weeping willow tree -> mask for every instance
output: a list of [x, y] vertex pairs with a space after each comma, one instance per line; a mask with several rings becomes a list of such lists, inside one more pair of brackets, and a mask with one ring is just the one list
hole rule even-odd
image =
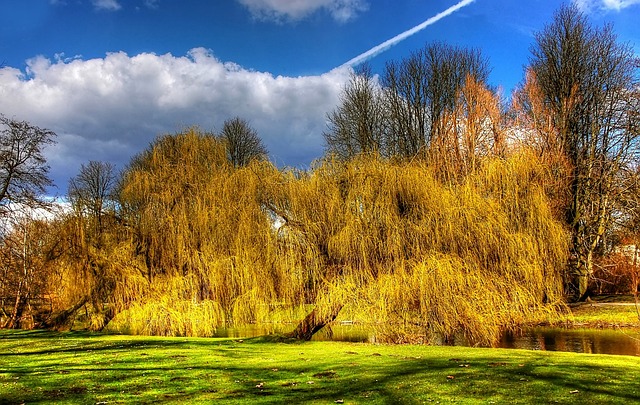
[[550, 212], [544, 191], [546, 171], [532, 154], [523, 153], [507, 159], [481, 159], [475, 170], [460, 181], [443, 183], [427, 162], [391, 163], [375, 156], [362, 156], [346, 162], [325, 160], [308, 172], [275, 169], [270, 163], [255, 161], [244, 167], [235, 167], [227, 160], [224, 142], [195, 130], [160, 138], [132, 161], [119, 186], [119, 199], [123, 236], [99, 254], [111, 293], [109, 304], [116, 314], [109, 328], [142, 334], [211, 336], [217, 327], [268, 322], [301, 322], [294, 332], [304, 339], [335, 317], [376, 325], [379, 338], [390, 341], [430, 341], [440, 335], [449, 340], [460, 333], [475, 343], [491, 344], [503, 329], [554, 318], [561, 305], [562, 282], [558, 274], [566, 259], [567, 237]]
[[[440, 335], [448, 340], [461, 333], [471, 342], [491, 344], [504, 329], [555, 317], [562, 301], [562, 281], [559, 271], [565, 263], [567, 248], [566, 234], [550, 212], [544, 192], [544, 167], [532, 155], [522, 154], [506, 160], [488, 159], [471, 175], [459, 184], [445, 186], [438, 180], [432, 168], [423, 163], [392, 164], [376, 158], [364, 157], [345, 163], [328, 161], [316, 168], [311, 174], [297, 178], [290, 173], [280, 189], [273, 187], [272, 208], [285, 220], [280, 232], [289, 247], [287, 254], [307, 272], [307, 279], [312, 287], [306, 292], [316, 305], [313, 321], [321, 323], [337, 315], [336, 310], [341, 310], [341, 317], [379, 325], [379, 336], [392, 341], [404, 341], [413, 335], [426, 342]], [[304, 337], [314, 325], [296, 329]]]
[[260, 202], [261, 191], [277, 172], [269, 163], [254, 161], [243, 167], [235, 167], [228, 161], [225, 142], [193, 129], [184, 133], [160, 138], [146, 151], [134, 159], [123, 178], [120, 197], [124, 213], [131, 225], [136, 254], [140, 261], [145, 263], [147, 288], [128, 305], [128, 309], [115, 320], [113, 327], [124, 327], [135, 333], [195, 335], [211, 335], [218, 326], [270, 321], [277, 313], [286, 318], [286, 310], [295, 307], [293, 303], [301, 301], [303, 286], [282, 260], [272, 222]]

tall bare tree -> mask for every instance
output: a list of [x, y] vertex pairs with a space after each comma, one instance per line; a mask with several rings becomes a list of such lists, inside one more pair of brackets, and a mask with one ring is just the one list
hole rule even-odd
[[592, 26], [582, 12], [573, 4], [563, 6], [557, 11], [552, 22], [536, 35], [530, 65], [541, 91], [543, 102], [550, 110], [557, 141], [570, 165], [569, 188], [570, 200], [566, 202], [565, 219], [572, 232], [569, 288], [579, 298], [583, 298], [587, 292], [589, 278], [593, 273], [594, 257], [602, 247], [603, 237], [611, 225], [614, 203], [617, 196], [616, 178], [621, 170], [638, 157], [638, 114], [637, 106], [638, 66], [631, 46], [619, 43], [610, 24], [601, 28]]
[[386, 120], [382, 90], [373, 75], [369, 65], [364, 64], [351, 73], [350, 80], [342, 90], [340, 104], [336, 109], [327, 115], [328, 123], [328, 130], [323, 134], [327, 145], [327, 152], [343, 159], [347, 159], [361, 153], [384, 152]]
[[478, 50], [455, 47], [444, 43], [437, 43], [428, 45], [399, 62], [391, 62], [387, 63], [383, 80], [390, 126], [389, 130], [390, 138], [387, 142], [392, 155], [410, 157], [426, 151], [432, 141], [445, 131], [442, 125], [444, 115], [454, 110], [460, 90], [469, 76], [482, 85], [486, 84], [489, 72], [488, 62]]
[[433, 124], [438, 126], [438, 135], [433, 138], [429, 150], [429, 159], [441, 179], [449, 181], [459, 180], [470, 174], [478, 168], [483, 160], [491, 156], [504, 156], [506, 145], [504, 137], [502, 108], [500, 101], [495, 93], [469, 75], [463, 86], [459, 89], [453, 110], [446, 110], [438, 122]]
[[68, 193], [71, 201], [75, 209], [81, 214], [87, 214], [94, 223], [95, 230], [97, 234], [101, 234], [104, 226], [103, 221], [103, 217], [106, 211], [114, 211], [115, 197], [114, 192], [116, 184], [116, 177], [115, 166], [107, 162], [91, 161], [87, 164], [82, 164], [79, 173], [70, 180]]
[[52, 186], [52, 182], [48, 175], [49, 170], [44, 153], [44, 148], [54, 142], [55, 132], [34, 126], [25, 121], [19, 121], [0, 115], [0, 216], [5, 217], [9, 214], [12, 205], [28, 206], [32, 208], [42, 207], [44, 203], [42, 196], [48, 186]]
[[235, 168], [248, 165], [253, 159], [263, 160], [267, 159], [268, 152], [262, 141], [255, 130], [251, 127], [247, 121], [238, 117], [235, 117], [224, 122], [220, 137], [226, 144], [228, 158]]

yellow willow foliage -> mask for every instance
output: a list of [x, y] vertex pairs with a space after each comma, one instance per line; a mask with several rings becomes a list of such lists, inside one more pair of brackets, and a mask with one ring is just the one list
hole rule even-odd
[[52, 312], [55, 314], [84, 303], [88, 306], [88, 310], [91, 314], [90, 325], [91, 329], [99, 329], [104, 326], [106, 313], [123, 309], [148, 289], [148, 283], [144, 276], [145, 266], [134, 253], [134, 245], [127, 239], [122, 240], [117, 231], [103, 233], [100, 246], [88, 241], [85, 233], [87, 226], [86, 218], [76, 213], [60, 214], [51, 224], [51, 231], [57, 240], [56, 249], [50, 256], [52, 272], [49, 290], [52, 298]]
[[125, 272], [136, 280], [129, 288], [124, 277], [113, 305], [122, 310], [109, 327], [137, 333], [172, 335], [211, 335], [217, 327], [258, 322], [283, 322], [299, 320], [313, 307], [321, 317], [342, 307], [341, 318], [380, 324], [380, 335], [395, 341], [405, 341], [410, 334], [429, 341], [440, 335], [448, 339], [461, 333], [474, 343], [491, 343], [501, 330], [554, 317], [561, 301], [561, 273], [567, 253], [567, 236], [549, 210], [544, 191], [546, 167], [531, 154], [523, 153], [506, 159], [482, 158], [473, 172], [456, 183], [443, 185], [427, 162], [391, 163], [375, 156], [361, 156], [348, 162], [322, 161], [311, 172], [279, 171], [266, 161], [235, 169], [228, 164], [223, 145], [215, 138], [192, 130], [159, 140], [134, 161], [124, 177], [121, 199], [132, 228], [132, 248], [120, 251], [133, 257], [124, 267], [138, 270]]
[[559, 129], [555, 124], [554, 115], [545, 100], [544, 94], [539, 85], [536, 74], [531, 70], [527, 70], [524, 84], [515, 90], [512, 100], [510, 120], [507, 126], [513, 128], [511, 144], [524, 145], [545, 161], [548, 172], [548, 176], [545, 187], [553, 211], [559, 216], [563, 215], [570, 198], [569, 180], [571, 176], [571, 165], [565, 152]]
[[219, 305], [213, 301], [207, 300], [197, 302], [189, 301], [172, 301], [165, 298], [159, 301], [152, 300], [142, 303], [133, 303], [129, 309], [117, 315], [109, 324], [107, 330], [142, 335], [171, 336], [194, 336], [211, 337], [216, 333], [216, 320], [220, 323], [224, 321]]
[[500, 330], [544, 318], [552, 319], [561, 300], [561, 270], [566, 259], [567, 236], [549, 210], [543, 189], [545, 171], [532, 155], [524, 153], [506, 160], [486, 158], [479, 169], [459, 185], [445, 186], [438, 182], [429, 167], [416, 163], [394, 166], [374, 158], [364, 158], [347, 163], [327, 162], [306, 179], [289, 185], [287, 200], [292, 228], [298, 227], [297, 237], [301, 243], [313, 238], [312, 244], [319, 244], [325, 266], [316, 278], [328, 281], [317, 303], [332, 302], [331, 296], [337, 295], [345, 306], [343, 313], [365, 322], [381, 322], [393, 330], [407, 331], [405, 327], [398, 329], [398, 325], [414, 324], [427, 336], [440, 335], [450, 338], [456, 333], [463, 333], [471, 342], [490, 343], [497, 337]]
[[121, 331], [135, 334], [173, 336], [212, 336], [215, 332], [216, 326], [224, 324], [224, 314], [219, 304], [211, 300], [198, 300], [191, 298], [198, 294], [194, 291], [199, 289], [199, 281], [195, 275], [180, 277], [159, 277], [147, 291], [143, 299], [139, 299], [130, 303], [127, 309], [120, 312], [108, 325], [108, 330]]
[[[146, 264], [149, 288], [137, 301], [149, 303], [129, 307], [129, 320], [134, 323], [138, 312], [143, 320], [154, 309], [177, 306], [184, 307], [182, 302], [215, 302], [216, 311], [209, 311], [211, 327], [235, 323], [266, 322], [272, 312], [294, 307], [303, 297], [303, 283], [296, 280], [296, 273], [279, 263], [280, 255], [276, 232], [269, 215], [259, 200], [272, 176], [280, 177], [279, 172], [268, 163], [254, 162], [246, 167], [235, 169], [228, 163], [223, 143], [214, 137], [201, 134], [194, 129], [182, 134], [161, 138], [134, 161], [124, 178], [121, 194], [121, 198], [135, 225], [135, 240], [141, 260]], [[168, 334], [191, 333], [197, 329], [184, 329], [174, 316], [158, 317], [153, 330]], [[167, 323], [163, 328], [160, 324], [164, 318]], [[132, 326], [131, 330], [144, 330]]]

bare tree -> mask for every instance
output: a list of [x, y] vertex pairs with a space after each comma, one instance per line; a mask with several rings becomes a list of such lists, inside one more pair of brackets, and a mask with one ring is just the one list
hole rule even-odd
[[480, 162], [491, 156], [503, 156], [506, 148], [504, 137], [502, 108], [500, 101], [496, 94], [484, 85], [476, 81], [472, 76], [468, 77], [458, 93], [453, 110], [447, 110], [441, 117], [439, 121], [432, 124], [438, 126], [438, 135], [433, 138], [429, 150], [429, 162], [433, 165], [436, 172], [441, 179], [449, 182], [460, 180], [473, 172], [480, 166]]
[[3, 237], [0, 246], [0, 328], [31, 328], [39, 324], [39, 318], [47, 313], [46, 296], [50, 297], [49, 282], [53, 274], [50, 260], [54, 255], [58, 237], [51, 232], [52, 224], [49, 220], [35, 218], [32, 211], [21, 214], [16, 214], [11, 227]]
[[39, 295], [44, 281], [45, 256], [44, 252], [46, 248], [37, 236], [47, 225], [46, 221], [33, 219], [36, 215], [37, 209], [50, 207], [42, 196], [53, 183], [48, 176], [49, 169], [44, 154], [44, 148], [54, 142], [55, 132], [32, 125], [25, 121], [19, 121], [0, 115], [0, 218], [4, 226], [2, 238], [0, 242], [0, 270], [3, 274], [1, 283], [3, 300], [10, 296], [13, 301], [10, 315], [4, 314], [4, 301], [0, 306], [6, 321], [2, 326], [11, 328], [25, 326], [23, 314], [32, 299]]
[[383, 100], [382, 89], [373, 76], [369, 65], [363, 64], [355, 71], [351, 73], [350, 80], [342, 90], [340, 104], [336, 109], [327, 115], [328, 123], [328, 131], [323, 134], [327, 145], [327, 152], [343, 159], [347, 159], [361, 153], [384, 152], [386, 119]]
[[638, 126], [637, 101], [638, 71], [632, 47], [618, 43], [611, 25], [600, 28], [593, 27], [574, 4], [563, 6], [556, 12], [553, 22], [536, 35], [530, 65], [542, 93], [544, 104], [549, 107], [560, 146], [571, 167], [568, 185], [570, 197], [565, 209], [565, 219], [572, 232], [569, 288], [579, 298], [585, 298], [589, 279], [593, 273], [594, 257], [602, 247], [603, 237], [612, 223], [613, 209], [619, 188], [615, 184], [619, 173], [638, 156]]
[[79, 309], [87, 305], [93, 307], [93, 320], [101, 316], [100, 322], [93, 324], [92, 328], [100, 329], [115, 315], [113, 307], [104, 305], [111, 302], [115, 285], [113, 267], [119, 255], [117, 247], [126, 231], [115, 218], [116, 200], [116, 185], [117, 179], [114, 165], [106, 162], [91, 161], [87, 164], [82, 164], [78, 174], [69, 180], [68, 197], [74, 210], [59, 217], [59, 230], [62, 249], [61, 259], [56, 264], [60, 272], [66, 277], [75, 277], [79, 282], [65, 298], [66, 306], [52, 314], [41, 326], [49, 328], [65, 328]]
[[220, 137], [224, 141], [226, 145], [228, 159], [234, 167], [240, 167], [248, 165], [251, 161], [256, 159], [261, 160], [267, 159], [268, 152], [262, 141], [255, 130], [251, 127], [247, 121], [238, 117], [235, 117], [224, 122]]
[[40, 197], [52, 183], [48, 175], [49, 170], [44, 154], [44, 148], [54, 142], [55, 132], [34, 126], [25, 121], [12, 120], [0, 114], [0, 216], [5, 217], [10, 213], [12, 204], [22, 205], [35, 208], [44, 206], [44, 200]]
[[389, 119], [389, 131], [390, 137], [387, 142], [389, 149], [389, 154], [410, 157], [426, 151], [431, 142], [445, 131], [442, 127], [443, 116], [455, 108], [459, 92], [469, 77], [485, 86], [489, 71], [488, 62], [478, 50], [460, 48], [442, 43], [436, 43], [427, 46], [399, 62], [388, 62], [383, 79], [386, 96], [386, 102]]
[[115, 166], [107, 162], [91, 161], [86, 165], [82, 163], [79, 173], [70, 180], [68, 193], [71, 201], [74, 207], [81, 214], [87, 213], [95, 222], [95, 229], [98, 234], [102, 233], [103, 227], [103, 216], [108, 209], [112, 211], [115, 207], [114, 191], [116, 184], [116, 177]]

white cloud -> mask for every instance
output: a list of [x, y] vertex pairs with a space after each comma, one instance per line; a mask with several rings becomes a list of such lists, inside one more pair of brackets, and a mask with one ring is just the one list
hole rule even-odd
[[95, 8], [99, 10], [116, 11], [121, 9], [122, 7], [118, 2], [117, 0], [92, 0], [92, 2]]
[[281, 19], [299, 20], [321, 9], [328, 11], [334, 19], [341, 22], [345, 22], [353, 18], [360, 12], [365, 11], [368, 7], [366, 0], [236, 0], [247, 7], [256, 18], [280, 21]]
[[152, 9], [156, 9], [159, 7], [158, 2], [160, 0], [144, 0], [144, 2], [145, 6]]
[[623, 9], [631, 6], [640, 4], [640, 0], [574, 0], [574, 4], [576, 4], [580, 10], [587, 13], [598, 10], [603, 11], [619, 11]]
[[204, 130], [219, 130], [226, 119], [237, 116], [247, 119], [265, 141], [275, 163], [279, 165], [295, 165], [306, 164], [323, 153], [322, 131], [326, 128], [326, 114], [337, 105], [340, 90], [348, 78], [347, 70], [339, 70], [317, 76], [286, 77], [248, 70], [232, 63], [223, 63], [204, 49], [198, 47], [182, 57], [144, 53], [132, 57], [122, 53], [112, 53], [103, 58], [87, 60], [58, 58], [53, 61], [42, 57], [29, 60], [25, 72], [11, 67], [0, 68], [0, 111], [9, 117], [28, 121], [35, 125], [53, 130], [58, 134], [58, 143], [46, 153], [55, 181], [63, 191], [69, 178], [76, 173], [80, 164], [90, 160], [110, 161], [120, 166], [126, 164], [133, 155], [143, 150], [158, 135], [177, 132], [187, 126], [198, 125]]

